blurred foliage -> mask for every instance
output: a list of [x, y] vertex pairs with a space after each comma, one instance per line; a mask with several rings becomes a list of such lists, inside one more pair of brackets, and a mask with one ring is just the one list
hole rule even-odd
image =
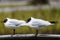
[[[39, 33], [41, 33], [46, 34], [44, 33], [49, 34], [60, 34], [60, 9], [57, 9], [53, 8], [55, 9], [51, 9], [41, 10], [35, 10], [27, 11], [29, 10], [25, 11], [18, 11], [5, 13], [4, 12], [0, 13], [0, 30], [0, 34], [12, 34], [13, 33], [12, 29], [6, 28], [3, 23], [1, 23], [3, 20], [3, 19], [8, 17], [9, 18], [14, 18], [20, 20], [25, 20], [26, 21], [29, 17], [33, 17], [43, 19], [49, 21], [57, 21], [58, 23], [58, 24], [46, 27], [39, 29]], [[16, 30], [16, 34], [20, 33], [21, 34], [34, 33], [35, 33], [35, 29], [29, 27], [23, 26], [25, 27], [17, 28]]]
[[4, 8], [11, 7], [17, 7], [28, 6], [27, 4], [25, 5], [0, 5], [0, 8]]
[[33, 0], [29, 1], [31, 3], [29, 4], [35, 5], [39, 5], [37, 4], [43, 5], [41, 4], [45, 5], [43, 4], [49, 4], [49, 1], [47, 0]]

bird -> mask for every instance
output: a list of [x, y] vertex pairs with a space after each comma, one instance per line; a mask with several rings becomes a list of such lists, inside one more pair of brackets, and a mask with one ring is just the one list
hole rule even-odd
[[26, 22], [24, 20], [20, 20], [9, 18], [5, 18], [3, 21], [3, 22], [5, 26], [6, 27], [12, 29], [13, 29], [13, 35], [15, 35], [15, 29], [20, 27], [24, 26]]
[[46, 27], [50, 25], [54, 25], [58, 22], [53, 21], [49, 21], [45, 20], [32, 17], [28, 18], [26, 21], [26, 25], [30, 27], [31, 28], [35, 28], [36, 30], [35, 37], [37, 37], [39, 28], [41, 28]]

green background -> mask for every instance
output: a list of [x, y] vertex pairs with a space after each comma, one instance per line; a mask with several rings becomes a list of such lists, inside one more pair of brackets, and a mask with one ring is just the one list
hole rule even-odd
[[[60, 9], [57, 9], [53, 8], [55, 9], [51, 9], [39, 10], [33, 10], [27, 11], [29, 10], [25, 11], [20, 11], [8, 12], [2, 12], [0, 13], [0, 34], [12, 34], [13, 32], [13, 30], [5, 27], [3, 23], [1, 23], [2, 22], [4, 18], [12, 18], [20, 20], [25, 20], [26, 21], [29, 17], [33, 17], [45, 20], [50, 21], [55, 21], [59, 22], [55, 25], [50, 26], [39, 29], [39, 33], [48, 34], [60, 34]], [[26, 34], [35, 33], [35, 29], [31, 28], [27, 27], [29, 26], [25, 26], [21, 28], [17, 28], [15, 32], [17, 34]]]

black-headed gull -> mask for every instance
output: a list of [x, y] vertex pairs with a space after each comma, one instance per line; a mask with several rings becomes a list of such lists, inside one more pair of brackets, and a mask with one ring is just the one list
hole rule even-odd
[[32, 28], [35, 28], [36, 29], [36, 33], [35, 35], [36, 37], [38, 33], [38, 29], [44, 27], [51, 25], [53, 25], [57, 23], [53, 21], [51, 22], [40, 19], [35, 18], [31, 17], [32, 18], [28, 18], [26, 22], [28, 23], [26, 25]]
[[15, 34], [15, 29], [20, 27], [24, 26], [26, 22], [24, 20], [20, 20], [8, 18], [7, 18], [3, 20], [5, 27], [13, 29], [13, 34]]

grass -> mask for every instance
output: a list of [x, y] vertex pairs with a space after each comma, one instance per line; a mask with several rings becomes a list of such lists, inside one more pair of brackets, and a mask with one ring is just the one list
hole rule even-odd
[[27, 6], [29, 5], [0, 5], [0, 8], [4, 8], [11, 7], [18, 7]]
[[[30, 17], [32, 16], [33, 17], [42, 19], [50, 21], [57, 21], [58, 23], [58, 24], [51, 26], [45, 27], [39, 30], [39, 33], [43, 33], [44, 35], [44, 33], [51, 34], [60, 34], [60, 9], [47, 9], [45, 10], [37, 10], [25, 11], [18, 11], [5, 13], [3, 12], [4, 13], [0, 13], [0, 30], [0, 34], [12, 34], [13, 33], [12, 29], [6, 28], [2, 22], [1, 24], [1, 21], [5, 18], [10, 17], [8, 18], [13, 18], [21, 20], [25, 20]], [[24, 26], [25, 27], [19, 28], [16, 29], [16, 33], [24, 34], [25, 32], [25, 34], [30, 33], [35, 33], [35, 29]]]

